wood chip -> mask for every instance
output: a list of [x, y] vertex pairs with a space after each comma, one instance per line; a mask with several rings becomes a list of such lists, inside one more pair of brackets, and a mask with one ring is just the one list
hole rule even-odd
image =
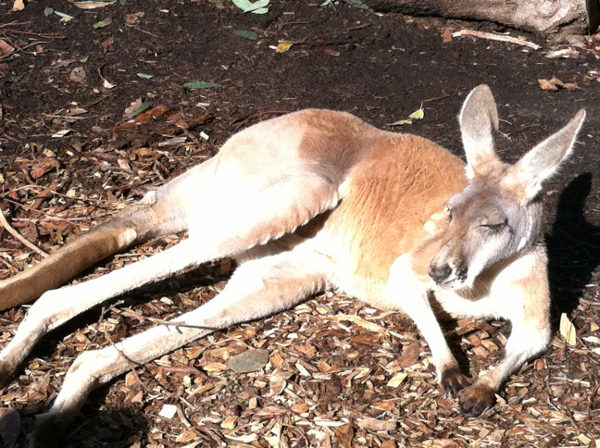
[[341, 321], [348, 321], [360, 326], [365, 329], [370, 331], [375, 332], [382, 334], [386, 333], [387, 330], [383, 327], [368, 321], [356, 315], [338, 314], [339, 315], [332, 316], [332, 318]]
[[408, 375], [403, 372], [401, 372], [393, 376], [387, 384], [387, 386], [392, 387], [397, 387], [406, 379]]
[[358, 426], [364, 429], [374, 431], [391, 431], [395, 430], [397, 426], [397, 422], [393, 420], [384, 421], [375, 419], [375, 418], [366, 417], [358, 422]]
[[177, 406], [175, 405], [168, 404], [164, 404], [160, 412], [159, 411], [159, 416], [166, 418], [171, 419], [177, 414]]
[[560, 320], [560, 333], [568, 344], [572, 346], [576, 346], [576, 329], [572, 323], [569, 319], [566, 313], [562, 313]]

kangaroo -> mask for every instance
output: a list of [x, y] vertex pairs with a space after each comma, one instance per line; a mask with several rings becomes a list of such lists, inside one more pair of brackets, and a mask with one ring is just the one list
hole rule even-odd
[[[498, 127], [497, 109], [490, 88], [482, 84], [469, 94], [458, 116], [467, 163], [423, 137], [380, 131], [349, 114], [327, 110], [304, 110], [259, 123], [232, 136], [213, 159], [193, 168], [144, 197], [139, 204], [95, 228], [29, 270], [0, 283], [0, 307], [7, 308], [39, 298], [0, 355], [0, 386], [6, 384], [36, 343], [46, 333], [93, 306], [187, 267], [223, 257], [235, 257], [239, 265], [221, 294], [195, 310], [103, 349], [81, 353], [68, 372], [61, 390], [50, 410], [38, 418], [29, 442], [34, 446], [47, 444], [70, 424], [90, 392], [114, 377], [213, 332], [289, 309], [313, 294], [335, 288], [376, 307], [401, 310], [413, 319], [428, 344], [442, 389], [456, 396], [462, 412], [475, 417], [494, 404], [495, 394], [505, 380], [527, 360], [545, 351], [550, 337], [547, 259], [541, 231], [542, 208], [540, 198], [542, 184], [570, 153], [586, 113], [582, 110], [563, 128], [525, 154], [515, 165], [502, 162], [494, 151], [493, 133]], [[504, 360], [474, 381], [463, 374], [448, 346], [433, 310], [438, 305], [453, 316], [508, 319], [513, 325]], [[86, 268], [110, 254], [154, 237], [188, 230], [189, 238], [158, 254], [89, 281], [56, 289]]]

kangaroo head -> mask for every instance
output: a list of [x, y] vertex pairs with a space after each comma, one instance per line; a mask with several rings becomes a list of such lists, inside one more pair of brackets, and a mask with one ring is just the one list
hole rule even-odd
[[476, 277], [489, 267], [530, 247], [537, 242], [541, 230], [542, 210], [539, 195], [543, 182], [555, 173], [561, 162], [569, 155], [585, 116], [585, 110], [580, 110], [566, 126], [530, 150], [513, 166], [500, 161], [494, 149], [492, 132], [498, 129], [497, 108], [489, 87], [483, 85], [474, 89], [467, 98], [459, 116], [462, 138], [467, 160], [466, 173], [469, 183], [463, 191], [450, 198], [446, 209], [449, 223], [439, 251], [430, 264], [429, 275], [437, 284], [455, 289], [472, 286]]

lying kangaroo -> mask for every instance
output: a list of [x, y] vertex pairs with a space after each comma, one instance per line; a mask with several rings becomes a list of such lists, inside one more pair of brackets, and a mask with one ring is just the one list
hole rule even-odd
[[[95, 305], [181, 269], [223, 257], [235, 256], [239, 266], [220, 295], [196, 310], [106, 348], [81, 354], [72, 366], [51, 409], [38, 419], [31, 445], [46, 443], [72, 421], [91, 390], [127, 371], [218, 330], [288, 309], [315, 293], [335, 288], [377, 307], [403, 310], [413, 319], [429, 345], [442, 388], [456, 396], [463, 412], [476, 416], [494, 404], [495, 392], [513, 371], [546, 348], [550, 336], [547, 261], [541, 234], [540, 184], [551, 175], [570, 152], [586, 114], [582, 109], [565, 127], [527, 153], [514, 166], [501, 162], [494, 151], [492, 134], [498, 127], [497, 109], [489, 87], [481, 85], [469, 93], [459, 117], [467, 164], [435, 144], [419, 137], [380, 131], [349, 114], [324, 110], [305, 110], [263, 122], [234, 135], [214, 158], [194, 168], [146, 196], [135, 208], [107, 221], [26, 272], [0, 283], [0, 307], [7, 308], [40, 297], [0, 356], [0, 385], [6, 384], [38, 340], [49, 331]], [[512, 330], [502, 362], [473, 382], [463, 375], [443, 336], [429, 300], [434, 300], [452, 315], [511, 320]], [[87, 282], [54, 290], [79, 272], [112, 253], [153, 237], [188, 230], [189, 238], [163, 252]]]

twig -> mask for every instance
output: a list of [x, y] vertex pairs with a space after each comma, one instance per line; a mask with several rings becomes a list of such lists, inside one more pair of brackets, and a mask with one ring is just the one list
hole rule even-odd
[[519, 45], [528, 47], [537, 50], [542, 47], [541, 46], [523, 39], [510, 36], [503, 35], [464, 29], [453, 33], [451, 37], [459, 37], [465, 35], [486, 39], [512, 43]]
[[26, 246], [43, 256], [47, 258], [48, 254], [29, 241], [23, 237], [13, 228], [10, 225], [6, 219], [3, 212], [0, 209], [0, 222], [8, 232]]

